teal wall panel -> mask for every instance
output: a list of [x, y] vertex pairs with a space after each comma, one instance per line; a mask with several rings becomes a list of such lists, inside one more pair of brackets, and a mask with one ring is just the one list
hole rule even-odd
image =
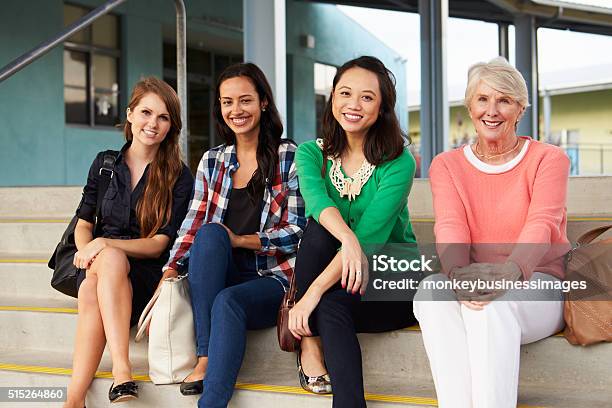
[[315, 105], [314, 82], [314, 71], [313, 67], [314, 61], [310, 58], [297, 55], [288, 54], [287, 59], [287, 72], [288, 128], [285, 135], [298, 143], [310, 140], [316, 137], [316, 118]]
[[65, 153], [66, 167], [65, 184], [72, 185], [84, 185], [87, 179], [88, 171], [93, 160], [98, 152], [111, 149], [118, 151], [125, 142], [123, 134], [120, 130], [95, 130], [82, 127], [78, 127], [66, 126], [65, 131], [66, 148]]
[[[55, 49], [35, 63], [28, 66], [0, 84], [0, 185], [39, 185], [64, 183], [64, 123], [62, 49]], [[50, 36], [57, 32], [57, 27], [62, 24], [62, 2], [57, 0], [38, 0], [29, 2], [28, 7], [17, 1], [3, 2], [0, 17], [0, 66], [4, 66], [23, 53], [31, 49]], [[31, 11], [36, 9], [42, 18], [32, 18]]]
[[125, 71], [124, 94], [126, 98], [123, 106], [126, 107], [131, 89], [138, 81], [142, 77], [150, 75], [154, 75], [161, 78], [163, 74], [163, 41], [161, 27], [161, 23], [138, 16], [129, 15], [124, 17], [122, 27], [123, 31], [122, 36], [123, 60], [122, 64]]

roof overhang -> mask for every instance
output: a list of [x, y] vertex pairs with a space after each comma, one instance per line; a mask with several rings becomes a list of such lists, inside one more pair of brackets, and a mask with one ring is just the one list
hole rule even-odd
[[[516, 15], [526, 14], [536, 16], [536, 23], [538, 27], [568, 30], [595, 34], [612, 35], [612, 8], [591, 6], [567, 1], [545, 0], [448, 0], [450, 17], [473, 19], [494, 23], [503, 23], [512, 24]], [[383, 9], [418, 13], [418, 0], [342, 0], [338, 1], [326, 0], [302, 0], [305, 1]]]

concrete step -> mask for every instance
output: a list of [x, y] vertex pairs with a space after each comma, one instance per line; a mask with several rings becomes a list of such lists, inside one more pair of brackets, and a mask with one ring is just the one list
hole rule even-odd
[[6, 219], [0, 219], [0, 251], [4, 253], [10, 253], [18, 256], [24, 258], [29, 254], [47, 254], [46, 259], [50, 256], [60, 240], [68, 224], [69, 219], [58, 218], [58, 219], [47, 218], [43, 219]]
[[[60, 187], [0, 187], [0, 217], [22, 217], [26, 214], [30, 217], [42, 218], [47, 217], [71, 218], [81, 198], [82, 186], [62, 186]], [[584, 177], [570, 177], [568, 187], [568, 213], [572, 216], [611, 216], [610, 209], [608, 203], [612, 202], [612, 177], [608, 176], [600, 177]], [[408, 202], [411, 215], [416, 218], [433, 218], [433, 212], [431, 192], [428, 179], [415, 179]]]
[[[257, 370], [241, 370], [230, 407], [274, 407], [278, 406], [289, 407], [330, 407], [332, 398], [328, 396], [318, 396], [307, 393], [299, 387], [295, 366], [287, 370], [281, 367], [267, 368], [257, 367]], [[49, 353], [44, 350], [24, 349], [17, 351], [4, 351], [0, 360], [0, 386], [61, 386], [66, 386], [70, 375], [71, 357], [68, 353]], [[147, 375], [146, 361], [136, 359], [132, 359], [134, 377], [140, 388], [138, 401], [125, 402], [124, 407], [195, 407], [197, 402], [197, 397], [185, 397], [179, 394], [178, 385], [154, 386]], [[369, 407], [413, 407], [436, 406], [433, 388], [427, 384], [414, 385], [402, 384], [396, 380], [390, 379], [386, 385], [366, 394]], [[102, 361], [87, 398], [87, 405], [94, 407], [108, 406], [107, 393], [112, 381], [110, 360], [105, 356]], [[398, 392], [405, 393], [398, 396]]]
[[[0, 252], [9, 252], [23, 254], [30, 252], [41, 252], [50, 254], [58, 242], [80, 199], [81, 187], [19, 187], [17, 188], [0, 188]], [[609, 205], [612, 200], [612, 177], [578, 177], [570, 179], [568, 195], [568, 236], [572, 242], [583, 232], [601, 225], [612, 223], [612, 209]], [[430, 188], [428, 180], [415, 180], [409, 201], [409, 208], [415, 233], [419, 242], [425, 243], [434, 242], [433, 227], [433, 213]]]
[[[12, 219], [0, 219], [0, 252], [12, 254], [21, 258], [25, 258], [32, 253], [44, 254], [44, 258], [48, 258], [55, 248], [68, 224], [69, 219], [52, 219], [48, 218], [40, 219], [28, 218]], [[568, 221], [568, 237], [572, 243], [584, 232], [602, 225], [612, 224], [612, 215], [607, 217], [570, 217]], [[425, 244], [434, 242], [433, 225], [433, 220], [413, 218], [412, 222], [418, 243]]]
[[[604, 392], [612, 399], [612, 381], [609, 364], [612, 359], [612, 344], [602, 344], [586, 347], [571, 346], [562, 336], [554, 336], [522, 347], [520, 384], [558, 389], [573, 389], [580, 394]], [[69, 353], [73, 350], [76, 325], [76, 312], [73, 300], [48, 302], [45, 309], [40, 308], [40, 304], [32, 306], [18, 303], [24, 299], [7, 299], [0, 306], [0, 343], [4, 349], [22, 348], [45, 349], [55, 353]], [[397, 378], [408, 383], [417, 382], [431, 382], [431, 375], [420, 332], [415, 327], [387, 333], [369, 334], [359, 334], [363, 355], [363, 363], [366, 380], [380, 376]], [[249, 332], [244, 366], [270, 370], [281, 369], [290, 371], [295, 369], [294, 355], [279, 350], [276, 337], [276, 332], [274, 328]], [[146, 359], [146, 343], [132, 343], [130, 347], [131, 356]]]
[[[329, 407], [332, 399], [328, 396], [318, 396], [306, 393], [299, 387], [295, 373], [295, 368], [288, 370], [282, 367], [274, 367], [273, 371], [259, 366], [255, 371], [242, 368], [230, 407], [299, 407]], [[0, 386], [66, 386], [70, 373], [70, 355], [65, 353], [49, 353], [44, 350], [24, 349], [17, 351], [3, 352], [0, 364]], [[426, 407], [437, 406], [432, 383], [407, 382], [398, 377], [379, 377], [375, 379], [376, 385], [366, 381], [366, 398], [369, 407]], [[522, 385], [519, 389], [519, 408], [539, 408], [546, 407], [569, 408], [579, 407], [600, 408], [609, 407], [609, 396], [604, 393], [587, 393], [579, 394], [570, 389], [556, 390], [541, 386]], [[151, 383], [141, 362], [133, 360], [134, 378], [140, 385], [140, 400], [127, 402], [122, 406], [129, 407], [192, 407], [196, 405], [197, 397], [184, 397], [179, 394], [178, 385], [168, 385], [156, 386]], [[87, 397], [87, 405], [95, 407], [108, 406], [107, 393], [111, 383], [110, 366], [109, 360], [104, 358]], [[45, 404], [46, 408], [60, 405]], [[23, 405], [19, 406], [42, 406], [40, 405]]]
[[21, 258], [14, 256], [12, 257], [0, 258], [0, 281], [4, 283], [0, 287], [0, 299], [12, 296], [22, 296], [28, 299], [63, 300], [69, 297], [52, 288], [50, 284], [53, 271], [47, 267], [46, 258]]
[[0, 217], [24, 217], [25, 214], [29, 217], [40, 218], [50, 217], [55, 218], [71, 218], [75, 211], [80, 201], [83, 187], [79, 186], [62, 186], [60, 187], [6, 187], [0, 188]]

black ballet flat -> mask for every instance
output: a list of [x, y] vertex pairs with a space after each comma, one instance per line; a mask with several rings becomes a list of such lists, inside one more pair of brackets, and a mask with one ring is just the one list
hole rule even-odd
[[180, 385], [180, 391], [182, 395], [187, 396], [194, 395], [198, 395], [203, 393], [203, 380], [198, 380], [190, 382], [183, 381]]
[[137, 384], [133, 381], [129, 381], [115, 386], [114, 383], [110, 387], [108, 396], [111, 403], [115, 403], [122, 402], [138, 398], [138, 388]]

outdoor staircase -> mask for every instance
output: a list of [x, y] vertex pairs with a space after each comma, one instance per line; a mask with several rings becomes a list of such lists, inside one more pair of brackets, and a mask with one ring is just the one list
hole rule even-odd
[[[51, 271], [45, 266], [49, 256], [74, 212], [81, 195], [81, 187], [24, 187], [0, 189], [0, 387], [51, 386], [66, 386], [69, 380], [76, 323], [76, 301], [50, 288]], [[585, 408], [612, 407], [612, 344], [602, 344], [584, 348], [570, 345], [563, 337], [557, 335], [522, 348], [519, 396], [520, 407], [578, 407]], [[418, 326], [390, 333], [360, 335], [362, 350], [368, 406], [385, 408], [436, 406], [435, 393], [427, 360]], [[249, 332], [247, 351], [230, 407], [331, 407], [331, 397], [308, 394], [300, 389], [297, 379], [295, 355], [279, 351], [275, 328]], [[571, 178], [568, 205], [570, 239], [574, 240], [582, 232], [595, 226], [612, 222], [612, 178]], [[153, 386], [147, 374], [146, 342], [137, 344], [131, 341], [130, 352], [135, 378], [140, 384], [140, 400], [123, 403], [123, 407], [196, 407], [197, 397], [180, 396], [178, 385]], [[417, 180], [413, 188], [409, 205], [415, 231], [420, 242], [433, 242], [433, 218], [429, 186], [427, 180]], [[88, 396], [87, 407], [109, 407], [107, 393], [112, 381], [109, 354], [107, 350]], [[0, 403], [0, 407], [60, 407], [61, 403]]]

